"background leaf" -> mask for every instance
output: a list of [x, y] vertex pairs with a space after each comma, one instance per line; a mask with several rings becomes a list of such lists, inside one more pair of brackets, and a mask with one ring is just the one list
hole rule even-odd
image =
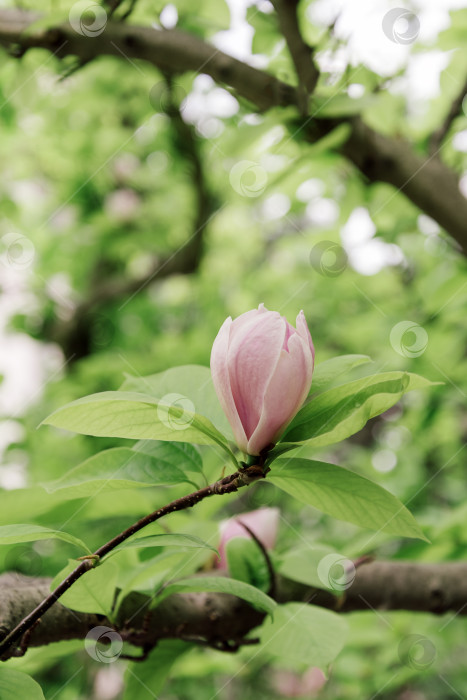
[[248, 602], [254, 607], [258, 609], [271, 614], [276, 607], [275, 601], [264, 593], [256, 588], [244, 582], [225, 577], [199, 576], [170, 583], [156, 599], [150, 607], [156, 607], [159, 603], [170, 595], [176, 593], [202, 592], [207, 591], [221, 593], [225, 593], [239, 597]]
[[277, 568], [278, 572], [285, 577], [312, 587], [323, 588], [334, 590], [331, 585], [326, 585], [326, 583], [318, 574], [318, 567], [323, 558], [335, 552], [331, 547], [320, 545], [301, 545], [286, 552], [280, 558]]
[[0, 526], [0, 544], [11, 544], [23, 542], [28, 542], [46, 539], [59, 539], [75, 545], [89, 554], [91, 550], [85, 545], [83, 541], [73, 535], [60, 530], [55, 530], [35, 524], [13, 524], [9, 525]]
[[[88, 571], [71, 586], [60, 598], [60, 602], [67, 607], [75, 611], [102, 614], [110, 618], [115, 597], [118, 573], [118, 567], [110, 560], [105, 562]], [[77, 565], [77, 562], [70, 561], [68, 565], [52, 580], [51, 587], [52, 592]]]
[[302, 502], [338, 519], [353, 523], [359, 526], [396, 535], [426, 539], [420, 529], [414, 518], [404, 505], [393, 495], [375, 483], [347, 469], [331, 464], [299, 458], [277, 459], [267, 479]]
[[123, 700], [153, 700], [158, 697], [164, 686], [173, 665], [177, 659], [191, 648], [191, 644], [178, 640], [161, 640], [151, 653], [147, 663], [130, 663], [125, 673], [125, 678]]
[[43, 692], [39, 684], [28, 675], [15, 669], [9, 668], [3, 665], [0, 669], [0, 696], [1, 700], [45, 700]]
[[324, 668], [335, 659], [343, 647], [347, 631], [347, 622], [337, 614], [306, 603], [288, 603], [276, 607], [273, 619], [266, 619], [260, 631], [260, 636], [263, 650], [267, 654], [287, 662], [301, 663]]
[[235, 537], [227, 541], [225, 548], [229, 574], [233, 578], [247, 583], [267, 593], [271, 583], [264, 556], [254, 539], [242, 537]]
[[196, 548], [206, 548], [212, 550], [217, 556], [217, 550], [199, 538], [195, 536], [184, 534], [171, 533], [169, 534], [158, 534], [141, 537], [131, 538], [119, 545], [106, 556], [106, 559], [115, 553], [124, 549], [152, 547], [173, 547]]

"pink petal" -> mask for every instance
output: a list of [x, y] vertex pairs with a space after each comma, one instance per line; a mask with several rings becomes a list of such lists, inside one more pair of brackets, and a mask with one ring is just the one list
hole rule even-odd
[[309, 330], [303, 310], [301, 310], [296, 319], [296, 325], [297, 333], [307, 340], [312, 354], [314, 365], [315, 351], [314, 346], [312, 340], [311, 334]]
[[235, 329], [231, 336], [227, 360], [231, 388], [236, 408], [247, 438], [252, 435], [260, 419], [263, 405], [264, 396], [279, 358], [285, 335], [285, 326], [279, 314], [275, 312], [265, 312], [247, 320], [239, 330]]
[[265, 395], [260, 420], [255, 431], [248, 441], [248, 454], [256, 455], [269, 444], [274, 443], [302, 405], [309, 392], [311, 386], [313, 367], [313, 358], [310, 350], [309, 341], [295, 332], [289, 339], [288, 343], [289, 351], [282, 350], [276, 367], [273, 373]]
[[240, 523], [247, 525], [254, 533], [267, 549], [273, 549], [276, 543], [279, 524], [279, 509], [275, 508], [262, 508], [257, 510], [238, 515], [228, 520], [221, 524], [221, 540], [219, 546], [219, 551], [220, 559], [217, 568], [227, 570], [227, 563], [225, 551], [225, 547], [228, 541], [236, 537], [251, 538], [251, 536], [248, 532]]
[[229, 371], [227, 361], [230, 336], [233, 321], [229, 316], [223, 324], [213, 344], [211, 355], [211, 372], [215, 390], [223, 410], [232, 428], [236, 442], [240, 449], [246, 451], [247, 443], [247, 439], [236, 408], [230, 385]]

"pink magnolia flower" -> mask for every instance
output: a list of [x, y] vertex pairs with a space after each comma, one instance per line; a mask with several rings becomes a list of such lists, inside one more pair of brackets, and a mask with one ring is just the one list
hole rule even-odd
[[326, 682], [326, 678], [322, 670], [316, 667], [310, 667], [305, 673], [301, 674], [287, 670], [281, 670], [276, 672], [273, 678], [273, 683], [276, 689], [282, 696], [287, 698], [302, 697], [310, 698], [317, 696], [319, 692]]
[[236, 537], [251, 538], [251, 536], [248, 532], [240, 523], [244, 523], [256, 536], [262, 543], [266, 549], [273, 549], [275, 545], [277, 538], [279, 523], [279, 508], [260, 508], [260, 509], [241, 514], [221, 523], [220, 529], [221, 533], [221, 537], [219, 547], [219, 559], [216, 565], [219, 569], [227, 570], [227, 561], [225, 548], [228, 541]]
[[245, 313], [232, 321], [230, 316], [222, 326], [214, 342], [211, 355], [211, 369], [215, 390], [232, 429], [239, 448], [249, 455], [257, 455], [265, 448], [275, 443], [302, 405], [310, 389], [314, 364], [314, 349], [303, 311], [297, 316], [295, 328], [277, 312], [269, 311], [261, 303], [259, 308]]

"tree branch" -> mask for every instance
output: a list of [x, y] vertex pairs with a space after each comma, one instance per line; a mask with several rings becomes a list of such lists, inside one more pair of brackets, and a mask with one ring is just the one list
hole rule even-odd
[[309, 97], [313, 92], [317, 84], [319, 77], [319, 72], [313, 60], [312, 54], [313, 54], [312, 48], [306, 44], [302, 37], [298, 23], [297, 10], [299, 0], [272, 0], [278, 17], [281, 31], [284, 36], [295, 67], [299, 83], [299, 104], [301, 113], [305, 116], [308, 112], [308, 105]]
[[458, 94], [454, 99], [446, 116], [443, 122], [439, 128], [433, 132], [429, 140], [429, 154], [436, 154], [440, 149], [456, 117], [462, 114], [462, 107], [464, 99], [467, 94], [467, 78]]
[[[67, 23], [48, 29], [29, 27], [37, 16], [21, 10], [0, 9], [0, 43], [17, 51], [19, 55], [29, 48], [40, 47], [52, 52], [59, 57], [74, 55], [84, 60], [91, 59], [99, 55], [111, 55], [121, 59], [122, 53], [130, 58], [148, 61], [164, 72], [172, 74], [194, 71], [209, 74], [216, 82], [229, 85], [240, 96], [250, 101], [261, 111], [277, 106], [299, 105], [299, 95], [295, 88], [226, 54], [194, 36], [175, 30], [160, 30], [108, 21], [104, 32], [97, 38], [89, 38], [78, 33]], [[457, 175], [436, 157], [423, 158], [416, 154], [411, 143], [403, 139], [386, 137], [372, 130], [358, 117], [343, 117], [338, 120], [327, 120], [316, 117], [302, 127], [304, 137], [313, 140], [341, 123], [351, 124], [350, 136], [339, 151], [359, 168], [370, 182], [387, 181], [435, 220], [456, 240], [463, 251], [467, 252], [467, 199], [460, 193]]]
[[147, 27], [108, 21], [104, 31], [97, 37], [91, 38], [77, 33], [68, 22], [49, 29], [39, 28], [35, 30], [31, 26], [38, 18], [37, 14], [15, 9], [0, 10], [0, 43], [8, 47], [16, 45], [25, 50], [34, 47], [43, 48], [54, 53], [59, 58], [70, 55], [77, 56], [83, 60], [89, 60], [101, 55], [111, 55], [120, 59], [124, 56], [147, 61], [158, 67], [165, 74], [175, 74], [190, 71], [200, 72], [210, 75], [214, 81], [229, 84], [241, 95], [255, 104], [260, 109], [267, 109], [274, 105], [287, 105], [296, 103], [296, 89], [230, 56], [192, 35], [178, 30], [159, 30]]
[[162, 517], [171, 513], [192, 507], [199, 502], [210, 496], [236, 492], [240, 488], [248, 485], [264, 477], [268, 469], [263, 466], [264, 460], [258, 457], [258, 464], [247, 466], [197, 491], [175, 500], [141, 519], [96, 550], [92, 555], [86, 556], [64, 580], [12, 630], [7, 635], [0, 643], [0, 659], [4, 659], [5, 655], [13, 644], [21, 639], [25, 633], [32, 629], [43, 616], [71, 586], [105, 556], [123, 542], [147, 525], [158, 520]]
[[[245, 602], [231, 595], [210, 593], [173, 594], [159, 604], [155, 610], [148, 610], [152, 598], [139, 593], [132, 593], [123, 601], [117, 622], [111, 622], [100, 615], [72, 612], [58, 602], [42, 616], [40, 622], [33, 628], [28, 641], [28, 646], [39, 646], [67, 639], [83, 639], [92, 628], [101, 625], [115, 629], [125, 641], [142, 648], [152, 647], [161, 639], [188, 639], [222, 648], [232, 648], [230, 643], [241, 640], [262, 622], [264, 615], [254, 610]], [[404, 562], [374, 561], [357, 568], [354, 581], [341, 598], [327, 591], [307, 587], [279, 576], [277, 580], [277, 602], [303, 601], [342, 613], [376, 610], [404, 610], [442, 615], [450, 612], [465, 616], [467, 612], [467, 562], [432, 564]], [[26, 612], [39, 603], [49, 593], [50, 579], [25, 577], [17, 574], [7, 573], [0, 576], [0, 632], [4, 634], [16, 624]], [[3, 658], [9, 658], [15, 654], [11, 648]]]
[[[193, 231], [187, 241], [174, 252], [161, 259], [154, 254], [152, 266], [143, 276], [130, 279], [125, 278], [120, 274], [102, 278], [101, 268], [106, 268], [105, 259], [98, 260], [95, 271], [94, 278], [88, 297], [77, 306], [71, 318], [64, 321], [55, 319], [51, 322], [46, 322], [42, 330], [47, 339], [57, 342], [62, 348], [66, 357], [71, 357], [73, 363], [91, 352], [93, 321], [93, 315], [108, 304], [117, 302], [130, 298], [151, 284], [176, 274], [191, 274], [197, 270], [202, 258], [205, 231], [218, 207], [208, 185], [204, 170], [199, 143], [194, 128], [183, 120], [179, 105], [170, 98], [164, 112], [170, 117], [174, 147], [186, 163], [188, 172], [195, 195], [195, 210], [193, 220]], [[168, 94], [172, 96], [172, 79], [167, 75]]]

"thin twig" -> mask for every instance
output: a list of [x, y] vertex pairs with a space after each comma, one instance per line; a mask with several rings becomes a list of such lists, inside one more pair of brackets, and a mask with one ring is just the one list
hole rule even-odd
[[36, 622], [77, 580], [96, 565], [106, 555], [123, 542], [147, 525], [171, 513], [192, 507], [197, 503], [210, 496], [236, 492], [238, 489], [265, 477], [267, 470], [263, 465], [259, 464], [245, 467], [229, 475], [206, 487], [175, 500], [141, 519], [120, 533], [83, 560], [79, 564], [53, 592], [48, 596], [7, 635], [0, 644], [0, 660], [13, 643], [20, 639]]

